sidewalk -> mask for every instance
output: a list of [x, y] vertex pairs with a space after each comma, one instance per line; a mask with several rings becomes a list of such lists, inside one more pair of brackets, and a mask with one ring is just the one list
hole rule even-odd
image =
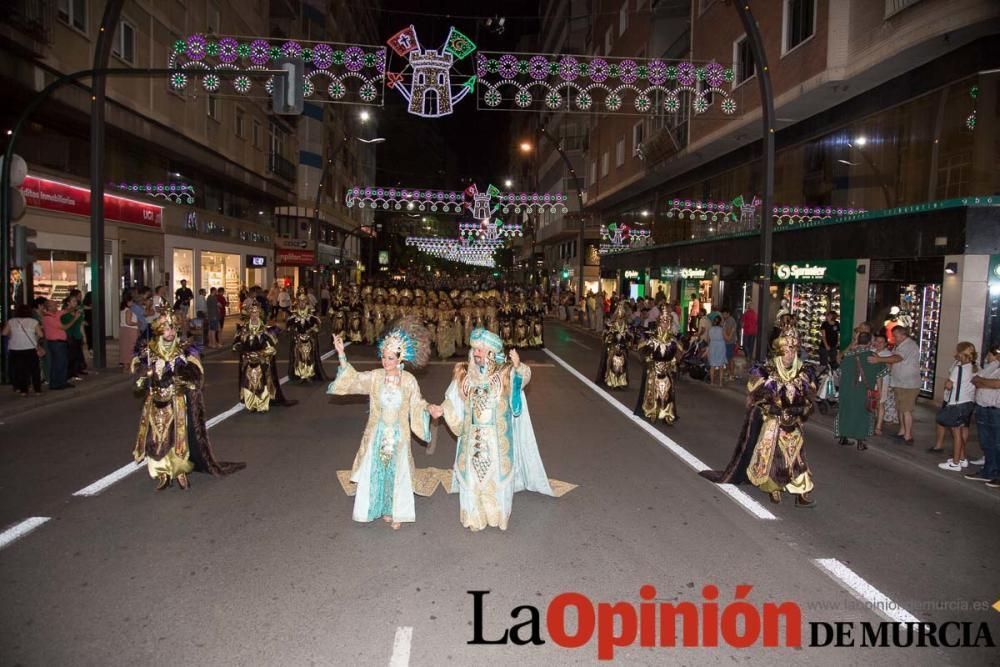
[[[945, 453], [934, 453], [925, 451], [935, 442], [937, 406], [929, 399], [919, 398], [914, 413], [913, 435], [915, 446], [907, 446], [894, 436], [898, 428], [894, 423], [885, 425], [883, 436], [874, 436], [866, 441], [870, 449], [909, 462], [930, 473], [967, 483], [962, 474], [941, 470], [936, 466], [950, 456], [952, 444], [951, 436], [947, 435], [944, 442]], [[838, 446], [833, 434], [836, 408], [831, 408], [830, 414], [824, 415], [817, 410], [810, 418], [809, 423], [821, 427], [830, 432], [830, 441], [816, 443], [820, 446], [833, 445]], [[974, 425], [970, 433], [967, 455], [971, 460], [981, 455], [976, 429]], [[588, 335], [599, 340], [598, 334], [578, 324], [551, 318], [573, 331]], [[742, 396], [746, 395], [745, 385], [742, 381], [726, 382], [722, 390]], [[680, 386], [680, 392], [684, 391], [684, 385], [688, 386], [701, 384], [706, 391], [720, 391], [716, 387], [687, 378]], [[639, 357], [632, 353], [632, 363], [641, 363]], [[597, 358], [593, 370], [597, 370]], [[976, 470], [976, 466], [970, 466], [970, 470]], [[679, 399], [683, 403], [683, 393]]]
[[[91, 398], [107, 391], [122, 387], [132, 382], [132, 376], [119, 366], [119, 348], [117, 339], [107, 339], [106, 344], [106, 369], [99, 370], [92, 367], [92, 355], [89, 349], [85, 352], [88, 364], [87, 374], [81, 381], [72, 383], [73, 388], [54, 392], [48, 390], [47, 384], [43, 384], [43, 392], [39, 395], [30, 390], [28, 398], [16, 393], [10, 385], [0, 386], [0, 422], [13, 415], [20, 415], [40, 408], [84, 398]], [[228, 316], [221, 336], [222, 348], [202, 350], [202, 357], [209, 358], [216, 356], [232, 354], [231, 346], [239, 316]]]

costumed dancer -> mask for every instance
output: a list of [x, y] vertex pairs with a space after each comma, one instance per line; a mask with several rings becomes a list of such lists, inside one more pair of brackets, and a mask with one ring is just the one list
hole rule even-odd
[[611, 319], [607, 322], [603, 338], [603, 350], [597, 379], [597, 383], [613, 389], [628, 387], [628, 364], [629, 350], [633, 343], [633, 334], [629, 328], [624, 304], [620, 303]]
[[330, 305], [331, 328], [333, 336], [345, 336], [347, 329], [347, 304], [344, 297], [342, 285], [338, 285], [335, 290], [332, 301]]
[[678, 418], [675, 401], [675, 381], [677, 374], [677, 364], [683, 350], [674, 336], [672, 329], [672, 319], [669, 312], [665, 311], [658, 317], [655, 331], [638, 345], [638, 351], [644, 358], [643, 371], [639, 395], [634, 414], [643, 416], [652, 421], [663, 421], [669, 425], [674, 424]]
[[287, 329], [290, 335], [289, 368], [289, 378], [305, 382], [315, 379], [322, 380], [326, 379], [322, 366], [319, 344], [319, 331], [321, 327], [321, 320], [315, 313], [315, 308], [311, 306], [306, 295], [299, 295], [287, 322]]
[[440, 359], [444, 360], [448, 359], [454, 355], [456, 350], [455, 339], [455, 330], [457, 326], [456, 319], [456, 313], [449, 300], [446, 296], [440, 299], [436, 317], [437, 321], [437, 338], [436, 345], [437, 353]]
[[460, 518], [463, 526], [477, 532], [489, 526], [506, 530], [511, 513], [513, 493], [526, 489], [547, 495], [554, 495], [539, 454], [523, 391], [531, 377], [530, 367], [522, 363], [515, 349], [510, 352], [510, 363], [506, 362], [501, 339], [490, 331], [480, 328], [471, 332], [469, 362], [457, 364], [442, 407], [447, 425], [458, 438], [451, 490], [460, 494]]
[[764, 365], [753, 367], [747, 386], [749, 407], [737, 446], [727, 467], [722, 471], [701, 471], [701, 475], [714, 482], [738, 484], [748, 481], [770, 495], [771, 502], [780, 503], [782, 490], [796, 496], [795, 507], [810, 508], [816, 504], [809, 496], [813, 488], [812, 476], [804, 456], [804, 438], [802, 426], [814, 408], [816, 387], [814, 373], [809, 365], [803, 363], [799, 357], [799, 339], [793, 324], [785, 328], [773, 343], [771, 359]]
[[339, 337], [334, 340], [340, 363], [336, 379], [328, 386], [327, 393], [333, 395], [361, 394], [369, 396], [369, 415], [362, 441], [351, 470], [350, 480], [357, 485], [352, 519], [359, 522], [369, 522], [381, 517], [397, 530], [402, 522], [415, 522], [414, 483], [415, 470], [410, 443], [410, 432], [426, 441], [430, 441], [430, 417], [441, 415], [439, 406], [430, 406], [422, 397], [416, 378], [403, 369], [404, 363], [416, 368], [425, 365], [428, 359], [430, 343], [426, 329], [415, 320], [405, 319], [396, 323], [377, 345], [383, 368], [359, 373], [347, 360], [343, 339]]
[[252, 302], [244, 312], [245, 320], [238, 324], [232, 348], [240, 354], [239, 373], [240, 400], [249, 412], [267, 412], [271, 404], [290, 406], [298, 402], [284, 397], [277, 374], [278, 328], [268, 325], [262, 320], [260, 306]]
[[515, 315], [513, 304], [510, 299], [510, 293], [505, 291], [502, 297], [501, 303], [498, 309], [498, 334], [502, 340], [505, 347], [513, 347], [514, 341], [513, 332]]
[[529, 346], [536, 348], [544, 348], [544, 319], [545, 313], [544, 304], [539, 293], [536, 292], [535, 296], [529, 304], [530, 320], [529, 331]]
[[189, 487], [188, 474], [195, 470], [221, 477], [246, 467], [244, 463], [215, 461], [207, 431], [202, 391], [204, 372], [195, 348], [179, 337], [183, 318], [171, 312], [164, 312], [151, 323], [152, 339], [133, 357], [131, 369], [137, 375], [136, 388], [145, 395], [138, 432], [133, 452], [134, 460], [138, 463], [145, 459], [150, 477], [156, 480], [156, 490], [166, 489], [175, 478], [181, 490]]
[[882, 378], [890, 373], [887, 365], [870, 363], [869, 359], [875, 352], [871, 345], [871, 334], [863, 331], [857, 334], [856, 344], [845, 351], [840, 365], [841, 375], [838, 399], [838, 410], [834, 425], [834, 434], [839, 440], [841, 445], [850, 445], [850, 439], [854, 439], [858, 450], [863, 451], [867, 449], [866, 439], [870, 438], [874, 433], [879, 405], [876, 398], [874, 405], [869, 405], [870, 392], [877, 392]]

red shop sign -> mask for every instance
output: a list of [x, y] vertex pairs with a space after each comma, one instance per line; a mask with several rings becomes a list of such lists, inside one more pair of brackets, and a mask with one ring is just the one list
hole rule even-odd
[[[88, 217], [90, 216], [90, 189], [32, 176], [27, 176], [20, 188], [25, 198], [27, 206]], [[108, 194], [104, 194], [104, 213], [107, 220], [155, 228], [161, 228], [163, 207]]]
[[308, 266], [315, 264], [316, 260], [315, 252], [310, 250], [300, 250], [276, 249], [276, 264], [281, 265]]

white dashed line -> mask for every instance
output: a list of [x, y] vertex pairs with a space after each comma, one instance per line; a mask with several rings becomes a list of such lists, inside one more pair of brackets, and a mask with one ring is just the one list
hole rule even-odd
[[409, 663], [413, 628], [408, 626], [402, 626], [397, 628], [394, 639], [392, 656], [389, 663], [390, 667], [408, 667]]
[[31, 517], [14, 525], [0, 533], [0, 549], [4, 548], [13, 542], [31, 532], [43, 524], [49, 521], [51, 517]]
[[918, 619], [877, 589], [839, 560], [830, 558], [812, 560], [819, 568], [844, 587], [856, 598], [865, 604], [868, 609], [888, 620], [901, 623], [919, 623]]

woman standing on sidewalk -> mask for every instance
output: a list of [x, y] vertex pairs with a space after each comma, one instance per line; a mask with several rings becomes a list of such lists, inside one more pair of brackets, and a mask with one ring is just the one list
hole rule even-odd
[[41, 392], [41, 375], [39, 357], [43, 352], [40, 343], [44, 336], [42, 326], [31, 316], [31, 307], [26, 304], [16, 306], [15, 315], [3, 326], [2, 335], [9, 338], [8, 344], [11, 378], [14, 390], [27, 397], [29, 380], [37, 396]]
[[[870, 438], [874, 431], [875, 413], [869, 403], [869, 392], [876, 391], [881, 384], [881, 378], [889, 373], [885, 365], [869, 363], [871, 337], [869, 333], [862, 332], [857, 335], [856, 345], [846, 351], [843, 356], [838, 412], [834, 427], [834, 436], [840, 438], [840, 445], [850, 445], [850, 439], [855, 439], [859, 452], [868, 449], [864, 439]], [[873, 409], [878, 410], [877, 402]]]
[[953, 439], [953, 457], [937, 466], [942, 469], [957, 472], [968, 466], [965, 448], [968, 435], [968, 428], [975, 406], [976, 387], [973, 383], [973, 377], [979, 370], [976, 362], [977, 354], [975, 346], [969, 342], [961, 342], [956, 346], [955, 361], [950, 371], [948, 380], [945, 385], [945, 401], [938, 413], [936, 420], [938, 425], [951, 431]]
[[119, 318], [119, 363], [124, 373], [130, 373], [132, 360], [139, 334], [138, 322], [132, 308], [134, 298], [131, 289], [126, 289], [121, 304]]
[[711, 326], [708, 331], [708, 339], [709, 345], [707, 350], [708, 360], [710, 368], [710, 381], [713, 386], [723, 387], [723, 375], [727, 365], [726, 344], [725, 335], [721, 323], [721, 318], [717, 315], [712, 319]]

